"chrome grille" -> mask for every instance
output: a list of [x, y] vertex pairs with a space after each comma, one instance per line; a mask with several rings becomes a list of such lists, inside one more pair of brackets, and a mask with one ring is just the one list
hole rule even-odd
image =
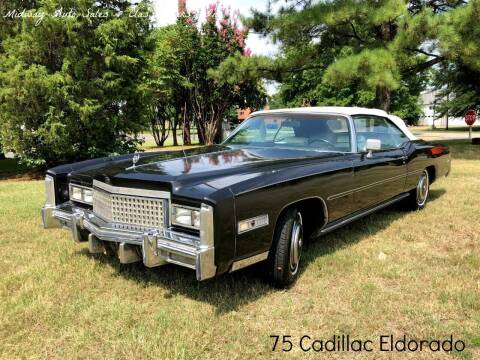
[[106, 221], [113, 223], [114, 227], [129, 230], [140, 230], [164, 228], [166, 224], [168, 204], [167, 200], [162, 198], [155, 198], [112, 193], [96, 188], [94, 188], [93, 197], [93, 212]]

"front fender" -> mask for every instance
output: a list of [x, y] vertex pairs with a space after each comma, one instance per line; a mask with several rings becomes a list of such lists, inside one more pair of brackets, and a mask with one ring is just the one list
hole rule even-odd
[[217, 275], [228, 271], [234, 261], [236, 248], [236, 217], [234, 199], [233, 195], [229, 189], [222, 189], [214, 194], [208, 199], [204, 199], [214, 203], [214, 236], [215, 258], [215, 263], [217, 267]]

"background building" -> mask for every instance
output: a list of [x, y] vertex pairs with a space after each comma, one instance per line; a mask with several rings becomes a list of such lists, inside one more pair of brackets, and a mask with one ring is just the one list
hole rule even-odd
[[439, 117], [437, 112], [436, 114], [436, 104], [439, 103], [441, 98], [438, 90], [427, 90], [421, 94], [420, 100], [421, 100], [423, 112], [424, 115], [419, 119], [419, 125], [425, 125], [432, 126], [433, 122], [435, 122], [435, 126], [440, 127], [446, 127], [448, 121], [449, 126], [465, 126], [464, 118], [460, 117], [453, 117], [449, 116], [447, 120], [447, 116]]

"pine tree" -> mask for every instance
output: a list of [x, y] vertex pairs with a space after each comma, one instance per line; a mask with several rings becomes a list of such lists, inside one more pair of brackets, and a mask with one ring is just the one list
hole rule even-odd
[[446, 59], [434, 72], [434, 84], [440, 90], [441, 100], [437, 109], [440, 116], [447, 114], [453, 116], [463, 116], [466, 110], [480, 108], [480, 48], [477, 43], [480, 36], [480, 28], [477, 23], [480, 16], [480, 0], [471, 0], [466, 5], [446, 14], [438, 35], [438, 42], [439, 50]]
[[[357, 89], [374, 92], [376, 107], [389, 111], [396, 92], [401, 91], [409, 79], [443, 61], [445, 57], [434, 50], [443, 14], [461, 5], [463, 1], [442, 2], [438, 1], [359, 0], [313, 1], [290, 1], [275, 15], [255, 12], [250, 24], [258, 31], [272, 34], [281, 45], [282, 53], [290, 56], [280, 58], [279, 72], [319, 69], [323, 71], [322, 82], [330, 87], [347, 88], [352, 86]], [[334, 57], [329, 64], [321, 60], [323, 52], [330, 52], [334, 49]]]
[[[12, 150], [25, 162], [33, 166], [43, 166], [130, 151], [136, 147], [138, 140], [128, 137], [142, 129], [143, 125], [139, 122], [141, 109], [138, 87], [144, 65], [145, 40], [150, 31], [150, 8], [148, 2], [143, 1], [133, 7], [128, 0], [102, 1], [85, 0], [81, 2], [45, 0], [38, 4], [36, 11], [52, 14], [61, 7], [66, 12], [73, 8], [79, 16], [64, 17], [46, 16], [40, 24], [34, 18], [21, 19], [21, 31], [10, 35], [1, 43], [5, 53], [0, 54], [0, 114], [2, 143], [7, 150]], [[84, 16], [97, 12], [103, 16]]]

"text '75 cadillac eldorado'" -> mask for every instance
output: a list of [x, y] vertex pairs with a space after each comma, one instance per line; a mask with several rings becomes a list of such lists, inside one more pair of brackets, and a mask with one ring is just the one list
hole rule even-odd
[[56, 167], [46, 171], [46, 203], [42, 210], [44, 228], [65, 227], [70, 229], [76, 242], [87, 241], [91, 253], [104, 252], [117, 255], [121, 263], [142, 261], [146, 267], [154, 267], [169, 263], [193, 269], [198, 280], [204, 280], [263, 261], [274, 284], [281, 287], [291, 285], [298, 276], [304, 240], [317, 237], [400, 200], [411, 209], [423, 209], [428, 199], [430, 183], [450, 172], [451, 160], [449, 149], [441, 145], [433, 145], [415, 138], [399, 118], [376, 109], [331, 107], [307, 108], [255, 112], [221, 144], [182, 151], [135, 154], [91, 160]]

